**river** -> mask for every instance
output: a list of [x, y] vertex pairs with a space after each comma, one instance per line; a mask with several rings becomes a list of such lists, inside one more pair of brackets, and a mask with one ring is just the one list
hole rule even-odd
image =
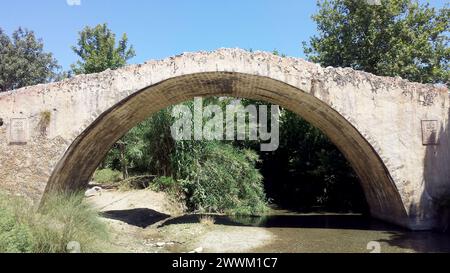
[[[359, 214], [303, 213], [275, 209], [268, 215], [261, 217], [233, 217], [218, 215], [214, 216], [216, 225], [251, 226], [264, 228], [274, 235], [274, 240], [263, 247], [251, 250], [251, 252], [262, 253], [367, 253], [371, 252], [392, 253], [421, 253], [450, 252], [450, 235], [426, 231], [422, 232], [413, 232]], [[176, 222], [191, 223], [197, 222], [201, 215], [187, 215], [177, 219]]]

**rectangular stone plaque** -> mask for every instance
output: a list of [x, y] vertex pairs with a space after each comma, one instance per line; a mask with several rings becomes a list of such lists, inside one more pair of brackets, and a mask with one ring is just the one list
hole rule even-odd
[[11, 119], [10, 130], [10, 144], [13, 145], [23, 145], [27, 143], [27, 119], [23, 118], [14, 118], [16, 119]]
[[438, 132], [439, 134], [439, 122], [436, 120], [422, 120], [422, 137], [423, 145], [438, 145], [439, 143]]

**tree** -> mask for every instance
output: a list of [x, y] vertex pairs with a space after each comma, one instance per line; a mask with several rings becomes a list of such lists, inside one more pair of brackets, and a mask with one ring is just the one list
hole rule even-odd
[[450, 10], [447, 6], [438, 11], [427, 4], [421, 5], [415, 0], [382, 0], [380, 5], [368, 5], [366, 1], [342, 0], [318, 0], [319, 12], [313, 16], [313, 20], [317, 23], [319, 34], [312, 37], [309, 44], [304, 43], [304, 50], [309, 59], [325, 66], [344, 67], [350, 67], [383, 76], [399, 76], [414, 81], [426, 83], [448, 83], [450, 74], [449, 66], [450, 50], [448, 46], [449, 40], [448, 33], [450, 21]]
[[127, 61], [135, 56], [135, 52], [132, 46], [128, 46], [128, 39], [126, 34], [123, 34], [122, 38], [116, 43], [116, 35], [108, 28], [107, 24], [101, 24], [91, 28], [92, 27], [87, 27], [79, 33], [79, 38], [77, 46], [72, 47], [73, 51], [82, 59], [72, 66], [73, 73], [78, 74], [98, 73], [110, 69], [116, 69], [125, 65]]
[[20, 28], [13, 33], [11, 38], [6, 35], [0, 27], [0, 92], [20, 88], [26, 86], [49, 82], [57, 78], [57, 71], [60, 67], [51, 53], [44, 52], [44, 46], [42, 40], [36, 38], [34, 32], [29, 30]]

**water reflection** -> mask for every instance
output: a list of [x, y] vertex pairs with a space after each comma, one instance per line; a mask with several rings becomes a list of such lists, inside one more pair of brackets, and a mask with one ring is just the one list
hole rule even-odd
[[[450, 252], [450, 235], [431, 232], [412, 232], [362, 215], [350, 214], [306, 214], [277, 210], [270, 215], [259, 217], [251, 217], [214, 215], [216, 225], [251, 226], [264, 228], [275, 235], [275, 240], [270, 244], [262, 248], [253, 250], [252, 252], [298, 253], [337, 252], [352, 252], [365, 253], [370, 252], [368, 247], [369, 242], [378, 242], [381, 246], [381, 252], [389, 253], [402, 252]], [[186, 215], [177, 218], [168, 220], [162, 225], [169, 225], [187, 223], [197, 223], [203, 215]]]

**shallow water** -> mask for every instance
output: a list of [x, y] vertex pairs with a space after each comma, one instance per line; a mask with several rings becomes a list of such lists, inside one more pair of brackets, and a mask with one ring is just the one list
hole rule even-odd
[[[274, 235], [274, 240], [263, 247], [251, 250], [251, 252], [294, 253], [367, 253], [371, 252], [392, 253], [437, 252], [450, 252], [450, 235], [432, 232], [413, 232], [357, 214], [340, 214], [318, 213], [306, 214], [280, 210], [274, 210], [270, 215], [259, 217], [240, 217], [214, 216], [217, 225], [250, 226], [263, 228], [270, 232]], [[169, 221], [164, 224], [191, 223], [197, 222], [201, 215], [187, 215]]]

